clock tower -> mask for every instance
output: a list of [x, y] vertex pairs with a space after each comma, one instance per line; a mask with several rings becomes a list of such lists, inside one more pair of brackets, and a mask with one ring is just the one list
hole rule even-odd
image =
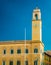
[[33, 14], [32, 25], [32, 40], [36, 41], [39, 40], [37, 41], [42, 41], [42, 27], [41, 14], [40, 9], [37, 8], [33, 10]]

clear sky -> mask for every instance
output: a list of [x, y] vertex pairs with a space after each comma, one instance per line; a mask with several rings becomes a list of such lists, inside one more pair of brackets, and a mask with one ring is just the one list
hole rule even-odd
[[31, 27], [32, 21], [32, 13], [33, 9], [36, 9], [34, 8], [39, 7], [41, 9], [42, 17], [42, 40], [45, 46], [45, 50], [51, 50], [51, 0], [0, 0], [0, 41], [9, 40], [24, 40], [24, 30], [25, 26], [27, 30], [27, 33], [26, 31], [27, 37], [26, 36], [27, 40], [31, 40], [32, 30], [31, 32], [32, 29], [32, 25]]

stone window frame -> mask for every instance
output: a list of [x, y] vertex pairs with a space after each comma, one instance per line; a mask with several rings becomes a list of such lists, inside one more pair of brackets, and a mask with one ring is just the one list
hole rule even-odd
[[2, 65], [6, 65], [6, 63], [3, 59], [2, 64]]
[[[38, 60], [34, 60], [34, 65], [38, 65]], [[37, 62], [37, 63], [36, 64], [36, 62]]]
[[10, 54], [14, 54], [14, 49], [11, 49], [10, 52]]
[[28, 48], [26, 48], [25, 51], [26, 54], [30, 53], [29, 52]]
[[3, 49], [3, 53], [5, 56], [6, 53], [6, 49]]
[[10, 60], [9, 65], [10, 65], [10, 62], [12, 62], [12, 65], [14, 65], [14, 61], [12, 60]]
[[34, 48], [34, 53], [38, 53], [38, 48]]
[[25, 63], [25, 65], [28, 65], [28, 60], [26, 60]]
[[19, 47], [17, 50], [17, 54], [21, 54], [21, 49]]
[[18, 59], [16, 65], [21, 65], [21, 61], [19, 60]]

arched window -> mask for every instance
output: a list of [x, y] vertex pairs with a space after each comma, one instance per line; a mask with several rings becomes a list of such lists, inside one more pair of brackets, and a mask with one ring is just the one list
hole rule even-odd
[[3, 52], [3, 54], [6, 54], [6, 49], [4, 49]]
[[4, 61], [2, 61], [2, 65], [6, 65], [6, 62]]
[[18, 49], [17, 52], [19, 55], [21, 53], [21, 49]]
[[38, 65], [38, 60], [35, 60], [34, 63], [34, 65]]
[[21, 65], [21, 61], [19, 59], [17, 62], [17, 65]]
[[34, 53], [38, 53], [38, 49], [36, 47], [34, 50]]
[[37, 21], [38, 19], [38, 14], [35, 14], [35, 17]]
[[9, 65], [13, 65], [13, 60], [12, 62], [11, 60]]
[[13, 54], [14, 52], [13, 48], [12, 50], [11, 48], [10, 53]]
[[28, 53], [28, 49], [25, 49], [25, 53]]
[[25, 64], [26, 65], [28, 65], [28, 61], [26, 59]]

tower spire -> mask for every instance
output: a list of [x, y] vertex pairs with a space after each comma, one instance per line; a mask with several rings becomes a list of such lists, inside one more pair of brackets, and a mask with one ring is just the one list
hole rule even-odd
[[41, 15], [40, 9], [36, 7], [33, 12], [33, 16], [32, 25], [32, 40], [37, 40], [42, 41], [42, 38], [41, 40], [42, 36], [42, 28], [41, 30], [42, 26]]

